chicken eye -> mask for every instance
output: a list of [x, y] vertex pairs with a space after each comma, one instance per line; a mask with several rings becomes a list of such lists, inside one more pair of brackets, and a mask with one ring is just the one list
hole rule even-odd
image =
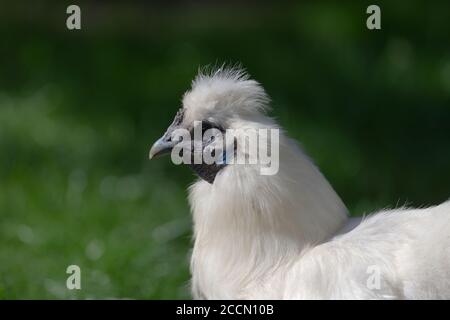
[[208, 121], [202, 121], [202, 135], [208, 130], [214, 128], [216, 127], [210, 122]]
[[211, 134], [210, 136], [205, 135], [206, 131], [213, 129], [219, 130], [220, 132], [224, 132], [224, 130], [218, 125], [214, 123], [207, 120], [204, 120], [194, 127], [192, 127], [190, 132], [192, 137], [196, 138], [195, 137], [196, 128], [200, 129], [199, 126], [201, 126], [201, 140], [205, 143], [209, 143], [213, 142], [216, 138], [215, 134]]

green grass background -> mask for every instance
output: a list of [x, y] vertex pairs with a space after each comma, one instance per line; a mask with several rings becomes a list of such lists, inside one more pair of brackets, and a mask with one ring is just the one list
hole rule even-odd
[[[201, 65], [240, 61], [255, 79], [262, 83], [273, 100], [272, 114], [292, 136], [300, 141], [328, 178], [355, 216], [377, 209], [407, 204], [417, 206], [438, 204], [450, 197], [450, 2], [378, 2], [382, 9], [382, 31], [368, 31], [365, 26], [367, 2], [305, 2], [277, 4], [200, 3], [187, 5], [182, 0], [173, 5], [116, 2], [108, 3], [79, 2], [82, 10], [82, 31], [68, 31], [65, 27], [65, 1], [0, 3], [0, 208], [0, 299], [119, 298], [189, 298], [188, 260], [191, 237], [191, 222], [185, 189], [195, 178], [188, 168], [175, 166], [167, 159], [147, 161], [149, 147], [163, 132], [180, 106], [180, 98]], [[68, 291], [65, 286], [67, 265], [78, 264], [82, 271], [82, 291]]]

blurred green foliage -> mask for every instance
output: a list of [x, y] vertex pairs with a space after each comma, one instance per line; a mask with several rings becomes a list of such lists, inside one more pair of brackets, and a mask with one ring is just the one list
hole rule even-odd
[[[0, 5], [0, 248], [0, 298], [188, 298], [188, 258], [191, 236], [191, 223], [185, 188], [195, 178], [188, 168], [174, 166], [166, 159], [149, 162], [146, 157], [152, 142], [162, 134], [180, 105], [180, 98], [201, 65], [240, 61], [255, 78], [263, 84], [273, 100], [273, 115], [315, 160], [354, 214], [370, 213], [374, 209], [404, 205], [432, 205], [446, 200], [450, 194], [450, 2], [378, 2], [382, 10], [382, 31], [368, 31], [365, 26], [367, 2], [311, 2], [275, 4], [200, 4], [152, 5], [144, 3], [82, 3], [82, 31], [68, 31], [65, 27], [65, 2], [14, 2]], [[82, 271], [82, 291], [68, 291], [65, 286], [67, 265], [78, 264]]]

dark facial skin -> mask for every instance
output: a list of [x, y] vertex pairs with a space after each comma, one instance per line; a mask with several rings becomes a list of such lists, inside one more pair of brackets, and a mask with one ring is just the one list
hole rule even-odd
[[[170, 153], [172, 149], [177, 143], [170, 138], [173, 131], [180, 127], [184, 116], [184, 110], [180, 109], [177, 113], [172, 123], [167, 130], [163, 137], [154, 144], [150, 153], [150, 158], [152, 158], [161, 155]], [[192, 158], [191, 164], [189, 165], [198, 176], [209, 183], [213, 185], [216, 175], [227, 165], [226, 163], [216, 164], [217, 163], [209, 164], [204, 163], [199, 164], [195, 164]], [[204, 132], [209, 129], [217, 129], [225, 134], [225, 130], [216, 124], [205, 120], [201, 122], [202, 128], [202, 138]], [[212, 141], [202, 141], [202, 151], [208, 144]], [[194, 144], [192, 144], [191, 154], [194, 155]], [[191, 137], [194, 137], [193, 128], [191, 130]]]
[[[200, 164], [194, 164], [192, 160], [190, 166], [197, 175], [204, 180], [213, 185], [216, 176], [226, 165], [225, 163], [221, 164], [215, 164], [217, 163], [209, 164], [204, 163]], [[208, 121], [202, 121], [202, 137], [206, 130], [213, 129], [217, 129], [224, 133], [225, 131], [220, 127]], [[211, 142], [202, 141], [202, 150]], [[193, 135], [193, 133], [190, 134]]]

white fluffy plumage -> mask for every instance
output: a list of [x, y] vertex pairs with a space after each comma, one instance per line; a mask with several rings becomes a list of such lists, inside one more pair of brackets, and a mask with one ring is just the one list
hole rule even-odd
[[[351, 227], [346, 207], [319, 170], [298, 146], [282, 132], [280, 136], [280, 163], [278, 175], [270, 176], [260, 175], [258, 165], [229, 165], [218, 173], [212, 185], [200, 179], [191, 186], [189, 198], [193, 216], [195, 241], [191, 259], [192, 289], [195, 298], [219, 299], [417, 299], [450, 298], [450, 201], [435, 207], [417, 210], [400, 209], [381, 212], [368, 216]], [[186, 93], [183, 99], [184, 116], [183, 125], [187, 127], [194, 121], [208, 119], [220, 124], [224, 128], [279, 128], [276, 122], [264, 113], [269, 107], [269, 99], [262, 87], [239, 69], [220, 69], [212, 74], [200, 74], [193, 82], [191, 90]]]

